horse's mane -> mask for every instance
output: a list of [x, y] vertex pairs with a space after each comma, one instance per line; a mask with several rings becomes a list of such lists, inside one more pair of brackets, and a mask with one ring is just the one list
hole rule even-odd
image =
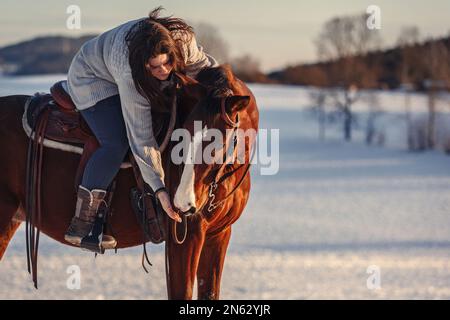
[[236, 92], [235, 81], [236, 81], [231, 68], [229, 64], [224, 64], [217, 67], [211, 67], [202, 69], [198, 74], [196, 78], [197, 81], [207, 88], [207, 96], [199, 102], [203, 107], [208, 123], [212, 123], [218, 114], [220, 114], [220, 98], [232, 95]]
[[228, 94], [232, 94], [236, 92], [235, 79], [231, 68], [229, 64], [225, 64], [217, 67], [205, 68], [200, 71], [197, 76], [198, 81], [209, 89], [209, 94], [216, 97], [220, 97]]

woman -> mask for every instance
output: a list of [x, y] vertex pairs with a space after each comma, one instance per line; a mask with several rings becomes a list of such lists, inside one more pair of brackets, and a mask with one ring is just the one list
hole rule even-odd
[[[202, 68], [217, 66], [217, 61], [206, 53], [197, 44], [192, 28], [181, 19], [169, 17], [160, 17], [161, 6], [151, 12], [148, 17], [128, 22], [104, 33], [85, 43], [73, 59], [68, 74], [68, 91], [75, 104], [101, 144], [88, 161], [77, 196], [76, 212], [65, 235], [65, 240], [80, 247], [81, 242], [91, 231], [100, 205], [104, 199], [108, 187], [117, 173], [129, 147], [135, 157], [144, 180], [156, 194], [165, 212], [173, 219], [179, 222], [181, 218], [172, 208], [169, 195], [164, 187], [164, 174], [161, 162], [161, 156], [152, 128], [151, 107], [159, 105], [164, 101], [162, 89], [171, 84], [171, 72], [182, 72], [194, 77]], [[115, 238], [103, 236], [102, 244], [103, 248], [113, 248], [116, 244]]]

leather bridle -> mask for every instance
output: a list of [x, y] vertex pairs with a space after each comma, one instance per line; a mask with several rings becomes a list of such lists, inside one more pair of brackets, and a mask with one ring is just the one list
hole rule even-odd
[[[209, 215], [218, 208], [223, 206], [226, 200], [238, 189], [245, 179], [249, 170], [251, 165], [251, 161], [247, 164], [240, 165], [239, 167], [220, 176], [227, 164], [225, 160], [219, 168], [208, 188], [208, 200], [204, 206], [194, 213], [189, 212], [181, 213], [182, 221], [184, 225], [184, 234], [181, 240], [178, 238], [177, 229], [177, 224], [174, 220], [172, 230], [174, 242], [181, 245], [185, 241], [187, 234], [187, 218], [196, 214], [199, 213], [204, 217], [202, 213], [205, 207]], [[216, 201], [216, 195], [215, 193], [219, 186], [227, 179], [244, 167], [245, 167], [244, 172], [238, 183], [234, 186], [233, 190], [220, 200]], [[220, 117], [225, 123], [233, 129], [232, 137], [234, 137], [233, 153], [235, 150], [237, 141], [236, 138], [236, 132], [240, 125], [239, 114], [236, 115], [236, 119], [233, 121], [226, 112], [226, 97], [221, 97]], [[224, 148], [225, 151], [224, 158], [226, 153], [227, 148]]]

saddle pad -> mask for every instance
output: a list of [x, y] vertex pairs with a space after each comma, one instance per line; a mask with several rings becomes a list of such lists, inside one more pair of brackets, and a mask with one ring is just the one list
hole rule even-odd
[[[45, 138], [43, 143], [45, 147], [60, 150], [66, 152], [75, 153], [80, 155], [84, 152], [82, 147], [66, 143], [56, 141]], [[28, 137], [34, 139], [34, 134], [32, 135], [32, 131], [31, 127], [29, 123], [28, 114], [28, 110], [33, 97], [29, 97], [25, 104], [22, 120], [23, 129]], [[121, 169], [126, 169], [133, 168], [129, 162], [125, 162], [121, 164]]]

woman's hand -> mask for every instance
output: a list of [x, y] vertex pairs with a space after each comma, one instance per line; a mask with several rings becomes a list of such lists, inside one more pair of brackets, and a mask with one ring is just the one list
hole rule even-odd
[[177, 212], [175, 212], [171, 204], [170, 198], [167, 192], [168, 191], [163, 190], [159, 192], [158, 191], [157, 195], [162, 207], [169, 217], [178, 222], [182, 222], [181, 218]]

